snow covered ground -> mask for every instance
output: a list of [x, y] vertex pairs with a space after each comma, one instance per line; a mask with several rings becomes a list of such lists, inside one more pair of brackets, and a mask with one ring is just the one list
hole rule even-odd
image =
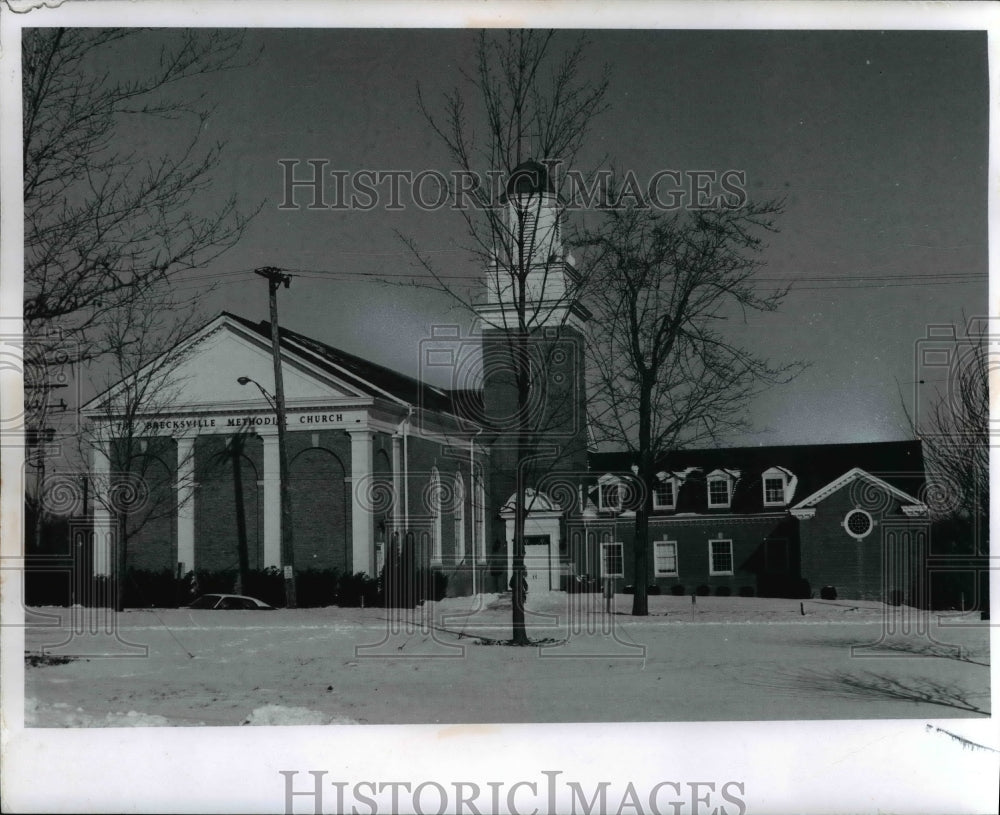
[[135, 610], [119, 614], [60, 608], [29, 609], [26, 632], [25, 725], [42, 727], [507, 722], [697, 721], [977, 717], [989, 715], [988, 625], [970, 615], [925, 613], [868, 602], [705, 597], [651, 597], [649, 618], [630, 617], [631, 597], [617, 596], [610, 616], [600, 596], [554, 594], [528, 597], [528, 631], [538, 647], [502, 647], [499, 642], [510, 637], [510, 600], [504, 597], [453, 598], [409, 612], [338, 608], [262, 611]]

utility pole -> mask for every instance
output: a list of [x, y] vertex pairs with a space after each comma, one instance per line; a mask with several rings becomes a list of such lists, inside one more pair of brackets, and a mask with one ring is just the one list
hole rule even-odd
[[294, 557], [288, 460], [287, 456], [285, 403], [280, 354], [280, 345], [277, 303], [277, 290], [279, 285], [290, 286], [291, 276], [274, 267], [262, 267], [254, 272], [268, 280], [273, 363], [275, 384], [275, 404], [278, 431], [279, 475], [280, 482], [281, 546], [286, 608], [297, 608], [294, 567]]

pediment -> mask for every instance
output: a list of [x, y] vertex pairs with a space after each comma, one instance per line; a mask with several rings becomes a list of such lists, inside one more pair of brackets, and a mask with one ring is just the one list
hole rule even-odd
[[[257, 382], [273, 396], [275, 388], [271, 344], [223, 315], [145, 367], [138, 376], [139, 387], [145, 391], [137, 412], [141, 414], [182, 413], [189, 410], [207, 410], [260, 403], [263, 397], [253, 382], [242, 386], [237, 380], [242, 376]], [[324, 401], [335, 401], [366, 396], [362, 392], [302, 360], [282, 348], [282, 372], [286, 403], [291, 406], [298, 402], [314, 404]], [[115, 413], [130, 402], [135, 403], [135, 388], [119, 382], [83, 407], [86, 414]], [[109, 411], [108, 404], [119, 409]]]

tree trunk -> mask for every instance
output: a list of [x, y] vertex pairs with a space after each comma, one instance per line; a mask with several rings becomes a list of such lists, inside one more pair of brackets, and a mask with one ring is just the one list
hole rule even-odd
[[125, 587], [127, 563], [127, 528], [128, 516], [126, 510], [120, 510], [117, 519], [117, 534], [115, 538], [115, 563], [113, 571], [115, 580], [115, 611], [122, 612], [125, 606]]
[[648, 616], [648, 600], [647, 596], [648, 576], [648, 533], [649, 519], [652, 507], [652, 494], [655, 478], [651, 446], [652, 411], [651, 386], [643, 381], [640, 392], [639, 417], [639, 450], [638, 475], [641, 486], [641, 503], [636, 509], [633, 548], [633, 616]]
[[516, 340], [515, 363], [518, 404], [518, 421], [516, 455], [516, 498], [512, 586], [512, 639], [514, 645], [529, 645], [530, 641], [526, 633], [525, 602], [526, 586], [524, 535], [525, 520], [527, 515], [524, 459], [527, 448], [526, 428], [530, 381], [530, 368], [527, 356], [527, 336], [520, 331]]

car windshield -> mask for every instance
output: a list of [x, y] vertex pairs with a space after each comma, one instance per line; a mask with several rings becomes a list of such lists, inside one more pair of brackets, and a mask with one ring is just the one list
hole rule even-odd
[[219, 595], [205, 595], [192, 602], [189, 607], [193, 609], [210, 609], [215, 607], [219, 600]]

